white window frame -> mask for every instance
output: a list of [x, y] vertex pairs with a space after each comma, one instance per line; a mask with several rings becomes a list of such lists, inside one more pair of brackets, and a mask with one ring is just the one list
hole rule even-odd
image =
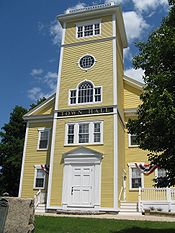
[[[136, 190], [136, 191], [140, 189], [138, 188], [132, 188], [132, 168], [136, 168], [136, 167], [135, 163], [128, 163], [129, 171], [129, 190], [134, 190], [132, 191]], [[144, 175], [145, 174], [141, 173], [141, 188], [144, 188]]]
[[[73, 122], [67, 123], [65, 126], [65, 139], [64, 146], [81, 145], [99, 145], [103, 144], [103, 121], [101, 120], [97, 120], [99, 121], [87, 121]], [[89, 142], [85, 143], [79, 143], [79, 125], [81, 124], [89, 124]], [[94, 142], [94, 123], [100, 123], [100, 140], [101, 138], [100, 142]], [[74, 143], [68, 143], [68, 126], [74, 124]]]
[[[37, 174], [37, 170], [42, 170], [41, 167], [41, 165], [35, 165], [34, 167], [35, 169], [34, 174], [34, 178], [33, 189], [42, 190], [46, 189], [45, 188], [46, 182], [46, 175], [44, 171], [43, 170], [44, 174], [44, 178], [43, 187], [36, 187], [36, 182]], [[45, 166], [43, 165], [42, 165], [43, 167]]]
[[[92, 69], [97, 61], [95, 57], [93, 55], [89, 54], [84, 54], [83, 56], [79, 58], [78, 62], [77, 62], [80, 69], [87, 71], [87, 70]], [[91, 67], [87, 68], [84, 68], [80, 66], [80, 60], [84, 57], [86, 56], [90, 56], [93, 57], [94, 61], [94, 63]]]
[[[95, 86], [93, 82], [89, 80], [83, 80], [83, 81], [79, 83], [75, 89], [69, 89], [68, 96], [68, 105], [71, 106], [87, 105], [94, 104], [101, 104], [103, 101], [103, 87], [101, 86]], [[79, 85], [81, 85], [81, 83], [86, 82], [84, 81], [89, 82], [93, 85], [93, 102], [79, 103], [78, 102], [78, 95]], [[101, 101], [95, 101], [95, 88], [100, 88], [101, 92]], [[76, 91], [76, 103], [71, 104], [71, 91]]]
[[[43, 151], [48, 150], [50, 138], [50, 128], [38, 128], [38, 139], [37, 150], [41, 151], [45, 150]], [[46, 148], [41, 148], [39, 147], [40, 143], [41, 136], [41, 132], [45, 132], [43, 131], [48, 131], [48, 135], [47, 146]]]
[[[80, 23], [76, 23], [76, 39], [79, 39], [93, 37], [100, 36], [101, 34], [101, 19], [97, 19], [99, 20], [94, 20], [82, 22]], [[86, 26], [90, 26], [88, 25], [93, 25], [93, 35], [85, 36], [84, 35], [84, 31], [85, 33], [84, 28]], [[78, 37], [78, 27], [83, 27], [83, 35], [82, 37]], [[95, 35], [95, 24], [99, 24], [99, 28], [100, 32], [99, 34]]]
[[131, 142], [131, 137], [136, 135], [132, 134], [128, 134], [128, 147], [134, 148], [135, 147], [139, 147], [139, 145], [132, 145]]

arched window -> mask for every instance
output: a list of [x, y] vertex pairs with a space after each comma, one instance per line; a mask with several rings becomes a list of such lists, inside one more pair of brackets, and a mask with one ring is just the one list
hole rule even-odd
[[81, 83], [78, 88], [78, 103], [86, 103], [93, 102], [93, 86], [90, 82], [86, 81], [82, 83]]
[[88, 103], [101, 102], [101, 87], [96, 87], [89, 81], [84, 81], [78, 85], [77, 89], [70, 90], [70, 95], [69, 102], [71, 105], [74, 104], [81, 104]]

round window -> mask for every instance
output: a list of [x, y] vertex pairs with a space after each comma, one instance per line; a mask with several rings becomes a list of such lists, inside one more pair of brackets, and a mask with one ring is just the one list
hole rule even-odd
[[93, 56], [89, 55], [87, 55], [83, 56], [79, 61], [79, 64], [82, 69], [87, 69], [91, 68], [94, 64], [95, 62], [95, 58]]

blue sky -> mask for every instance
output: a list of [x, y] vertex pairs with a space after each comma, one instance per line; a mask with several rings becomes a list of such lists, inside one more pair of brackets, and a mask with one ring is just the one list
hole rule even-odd
[[[62, 14], [69, 8], [79, 8], [95, 4], [102, 4], [110, 0], [99, 0], [95, 1], [85, 0], [80, 1], [42, 0], [18, 0], [14, 1], [6, 0], [0, 0], [0, 78], [1, 82], [0, 89], [0, 101], [1, 105], [0, 128], [8, 121], [10, 112], [17, 104], [27, 108], [38, 99], [44, 96], [48, 96], [54, 92], [56, 84], [59, 59], [59, 48], [61, 36], [61, 29], [55, 19], [58, 14]], [[158, 27], [162, 19], [168, 12], [168, 0], [115, 0], [116, 3], [121, 2], [123, 11], [126, 30], [128, 36], [129, 46], [125, 51], [125, 73], [140, 81], [143, 73], [142, 69], [135, 71], [132, 67], [131, 61], [133, 56], [138, 53], [134, 43], [138, 41], [142, 41], [146, 39], [151, 31]]]

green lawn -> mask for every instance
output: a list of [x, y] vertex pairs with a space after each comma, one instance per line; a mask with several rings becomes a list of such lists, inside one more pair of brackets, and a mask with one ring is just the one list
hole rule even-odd
[[80, 218], [58, 217], [51, 217], [37, 216], [36, 219], [36, 229], [35, 233], [91, 233], [175, 233], [175, 223], [159, 222], [137, 221], [115, 220], [100, 219]]

